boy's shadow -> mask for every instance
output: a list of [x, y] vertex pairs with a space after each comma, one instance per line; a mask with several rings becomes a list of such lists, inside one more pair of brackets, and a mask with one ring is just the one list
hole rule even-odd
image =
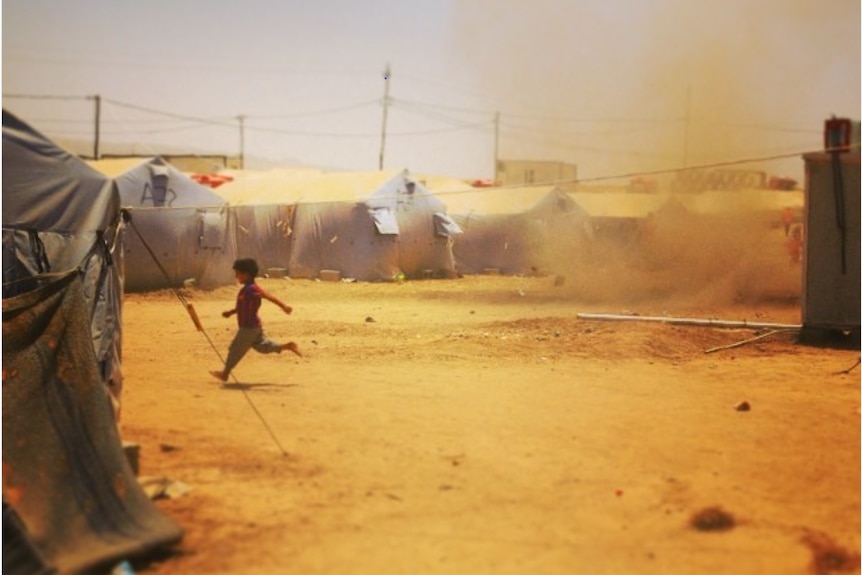
[[270, 392], [282, 390], [300, 385], [295, 383], [282, 384], [274, 383], [221, 383], [221, 388], [226, 390], [249, 391], [253, 390]]

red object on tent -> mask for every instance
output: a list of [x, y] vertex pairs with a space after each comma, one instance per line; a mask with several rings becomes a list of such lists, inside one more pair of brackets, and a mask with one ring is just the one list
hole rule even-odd
[[493, 187], [498, 185], [497, 181], [486, 179], [478, 179], [470, 182], [470, 186], [478, 188]]
[[197, 182], [215, 189], [225, 183], [233, 181], [233, 177], [228, 175], [210, 174], [202, 174], [194, 173], [189, 176]]

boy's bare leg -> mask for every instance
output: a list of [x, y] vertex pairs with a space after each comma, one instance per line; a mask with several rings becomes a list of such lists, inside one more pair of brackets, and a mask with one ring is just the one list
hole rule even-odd
[[280, 348], [281, 351], [288, 350], [300, 357], [302, 357], [302, 354], [299, 349], [297, 344], [294, 342], [288, 342], [288, 343], [281, 345]]

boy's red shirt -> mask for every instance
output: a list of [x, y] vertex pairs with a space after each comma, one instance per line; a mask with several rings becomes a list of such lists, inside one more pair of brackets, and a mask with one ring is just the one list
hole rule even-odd
[[261, 328], [262, 324], [258, 314], [262, 299], [262, 288], [252, 281], [243, 285], [238, 292], [236, 303], [237, 319], [239, 328]]

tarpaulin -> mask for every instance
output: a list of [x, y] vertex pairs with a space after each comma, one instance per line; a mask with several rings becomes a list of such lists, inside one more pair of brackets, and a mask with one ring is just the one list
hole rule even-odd
[[[106, 389], [101, 383], [98, 363], [90, 335], [90, 314], [86, 306], [80, 276], [78, 271], [55, 276], [52, 281], [33, 291], [3, 301], [2, 461], [3, 465], [3, 498], [19, 516], [28, 539], [47, 564], [63, 574], [89, 573], [180, 540], [183, 531], [155, 507], [142, 491], [125, 457]], [[30, 573], [31, 553], [6, 553], [6, 530], [4, 529], [3, 573], [18, 574]]]

